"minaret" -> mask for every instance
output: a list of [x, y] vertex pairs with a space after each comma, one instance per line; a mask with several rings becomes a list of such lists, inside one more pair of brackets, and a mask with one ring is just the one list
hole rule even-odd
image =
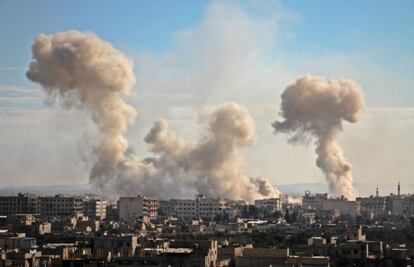
[[380, 196], [379, 195], [378, 186], [377, 184], [376, 191], [376, 197]]
[[398, 196], [400, 196], [400, 188], [401, 190], [400, 186], [400, 182], [398, 180]]

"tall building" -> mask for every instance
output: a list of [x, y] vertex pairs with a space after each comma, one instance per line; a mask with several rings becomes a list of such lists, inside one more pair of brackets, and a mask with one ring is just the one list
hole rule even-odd
[[142, 217], [146, 216], [152, 219], [158, 218], [158, 208], [159, 204], [158, 202], [158, 198], [152, 197], [144, 197], [140, 195], [136, 197], [120, 197], [118, 201], [119, 219], [122, 221], [132, 221]]

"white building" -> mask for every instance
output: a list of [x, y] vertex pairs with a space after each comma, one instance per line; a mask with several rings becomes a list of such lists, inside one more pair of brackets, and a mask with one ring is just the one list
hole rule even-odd
[[352, 201], [342, 197], [340, 198], [328, 198], [328, 194], [311, 194], [308, 190], [303, 198], [303, 203], [302, 208], [304, 212], [310, 211], [314, 211], [317, 215], [327, 211], [338, 210], [342, 216], [343, 215], [353, 217], [357, 216], [361, 214], [361, 205], [359, 201]]
[[214, 219], [218, 216], [223, 214], [227, 207], [227, 201], [222, 199], [216, 198], [206, 198], [202, 195], [197, 195], [195, 199], [174, 199], [170, 200], [170, 205], [174, 206], [174, 215], [181, 219], [205, 218], [206, 219]]

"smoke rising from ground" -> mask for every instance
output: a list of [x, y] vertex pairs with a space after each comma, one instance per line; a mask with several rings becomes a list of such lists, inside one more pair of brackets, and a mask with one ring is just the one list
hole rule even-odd
[[267, 179], [259, 178], [250, 178], [246, 175], [240, 154], [240, 149], [253, 145], [255, 140], [255, 127], [254, 122], [247, 109], [235, 103], [228, 103], [218, 107], [209, 113], [202, 116], [208, 125], [201, 141], [188, 142], [179, 138], [169, 129], [166, 120], [157, 120], [145, 138], [151, 152], [155, 153], [160, 156], [156, 159], [156, 166], [164, 171], [164, 175], [186, 177], [187, 181], [183, 181], [194, 185], [198, 192], [212, 196], [220, 196], [228, 198], [252, 200], [267, 197], [277, 197], [280, 193], [274, 189]]
[[65, 107], [80, 107], [87, 110], [98, 127], [101, 135], [95, 152], [97, 159], [90, 173], [90, 182], [99, 188], [103, 188], [106, 183], [112, 178], [112, 174], [120, 163], [125, 161], [125, 152], [128, 147], [128, 143], [124, 136], [129, 125], [134, 121], [136, 114], [134, 108], [126, 103], [123, 99], [130, 91], [135, 82], [132, 61], [115, 49], [108, 43], [99, 39], [94, 33], [83, 33], [75, 31], [69, 31], [48, 36], [41, 34], [34, 42], [32, 46], [33, 60], [26, 74], [29, 79], [42, 85], [50, 98], [59, 100]]
[[100, 131], [99, 139], [94, 150], [95, 160], [89, 176], [90, 183], [101, 191], [114, 190], [118, 193], [133, 195], [140, 193], [164, 196], [180, 196], [184, 189], [195, 189], [201, 193], [211, 196], [251, 200], [258, 198], [278, 196], [267, 180], [261, 178], [251, 179], [244, 172], [238, 149], [252, 145], [254, 141], [254, 122], [245, 108], [233, 103], [223, 105], [204, 118], [209, 122], [205, 140], [189, 142], [178, 138], [168, 128], [167, 122], [162, 120], [155, 122], [153, 127], [145, 139], [151, 151], [159, 156], [141, 161], [132, 150], [124, 136], [137, 115], [135, 109], [124, 101], [135, 81], [132, 61], [108, 43], [99, 39], [95, 34], [70, 31], [47, 36], [41, 34], [32, 45], [33, 60], [26, 75], [29, 79], [42, 85], [51, 100], [56, 100], [70, 108], [80, 108], [89, 113]]
[[363, 93], [357, 84], [348, 80], [327, 80], [322, 78], [309, 75], [305, 75], [296, 79], [293, 83], [286, 88], [282, 94], [281, 115], [284, 121], [275, 121], [272, 125], [276, 132], [283, 132], [292, 134], [288, 142], [295, 143], [306, 142], [311, 138], [315, 138], [317, 147], [315, 152], [318, 156], [316, 163], [319, 168], [321, 168], [327, 179], [331, 192], [342, 195], [350, 199], [355, 199], [356, 193], [351, 172], [351, 165], [345, 159], [341, 148], [336, 141], [336, 137], [338, 132], [342, 131], [342, 121], [347, 121], [351, 123], [357, 122], [363, 113], [364, 109]]

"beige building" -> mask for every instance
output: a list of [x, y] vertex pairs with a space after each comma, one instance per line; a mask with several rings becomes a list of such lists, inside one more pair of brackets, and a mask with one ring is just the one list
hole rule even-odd
[[314, 211], [319, 217], [327, 211], [337, 210], [342, 215], [349, 216], [353, 218], [361, 214], [361, 203], [358, 201], [352, 201], [342, 197], [340, 198], [328, 198], [328, 194], [311, 194], [308, 190], [303, 198], [303, 203], [302, 208], [304, 212], [310, 211]]
[[255, 200], [255, 206], [261, 210], [266, 211], [272, 213], [276, 212], [281, 210], [281, 203], [279, 198], [266, 198], [268, 199]]
[[154, 219], [158, 217], [158, 199], [154, 197], [144, 197], [140, 195], [136, 197], [120, 197], [118, 201], [119, 219], [122, 221], [132, 221], [145, 216], [149, 217]]
[[106, 200], [96, 199], [89, 199], [84, 201], [84, 215], [90, 217], [88, 218], [97, 219], [102, 219], [106, 218], [106, 211], [108, 203]]

